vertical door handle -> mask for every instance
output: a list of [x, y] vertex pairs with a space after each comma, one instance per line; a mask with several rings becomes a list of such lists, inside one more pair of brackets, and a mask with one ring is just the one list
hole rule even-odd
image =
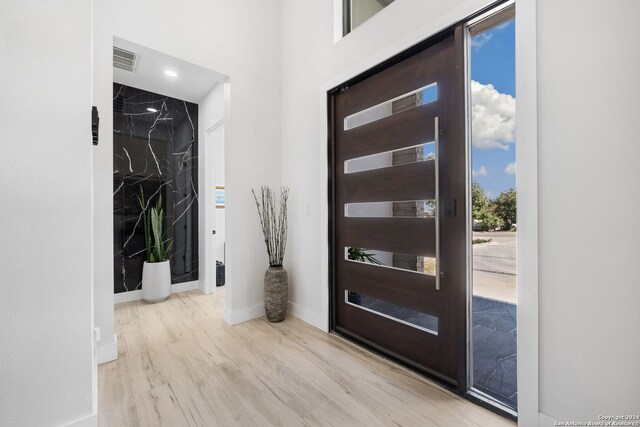
[[435, 282], [436, 290], [440, 290], [440, 280], [441, 276], [440, 265], [440, 226], [441, 204], [439, 193], [439, 137], [440, 133], [439, 124], [439, 117], [434, 117], [434, 146], [435, 160], [434, 164], [435, 186], [436, 211], [435, 216]]

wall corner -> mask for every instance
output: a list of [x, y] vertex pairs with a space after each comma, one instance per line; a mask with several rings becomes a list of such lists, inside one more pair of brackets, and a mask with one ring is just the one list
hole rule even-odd
[[117, 334], [114, 333], [113, 340], [109, 341], [105, 343], [101, 343], [96, 349], [97, 361], [98, 365], [116, 360], [117, 360], [118, 356]]

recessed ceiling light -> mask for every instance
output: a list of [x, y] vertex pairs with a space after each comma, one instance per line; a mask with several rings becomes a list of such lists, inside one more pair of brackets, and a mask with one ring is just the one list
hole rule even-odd
[[165, 70], [164, 72], [166, 76], [174, 78], [178, 76], [178, 75], [175, 71], [169, 70]]
[[147, 111], [154, 113], [158, 111], [157, 109], [150, 107], [146, 109], [148, 110]]

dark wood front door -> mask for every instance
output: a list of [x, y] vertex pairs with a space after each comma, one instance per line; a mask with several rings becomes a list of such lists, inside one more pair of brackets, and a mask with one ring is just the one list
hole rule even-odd
[[462, 32], [459, 28], [416, 53], [365, 78], [336, 90], [330, 97], [333, 118], [330, 143], [332, 171], [332, 287], [333, 329], [456, 386], [462, 392], [466, 391], [467, 307], [466, 272], [466, 161], [464, 89], [464, 62]]

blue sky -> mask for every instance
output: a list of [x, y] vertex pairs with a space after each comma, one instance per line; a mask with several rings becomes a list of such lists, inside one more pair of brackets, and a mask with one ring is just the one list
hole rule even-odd
[[515, 36], [514, 20], [512, 20], [495, 28], [473, 37], [471, 49], [471, 79], [480, 85], [472, 83], [473, 129], [472, 168], [474, 172], [474, 179], [480, 183], [489, 197], [494, 198], [503, 191], [515, 187]]

